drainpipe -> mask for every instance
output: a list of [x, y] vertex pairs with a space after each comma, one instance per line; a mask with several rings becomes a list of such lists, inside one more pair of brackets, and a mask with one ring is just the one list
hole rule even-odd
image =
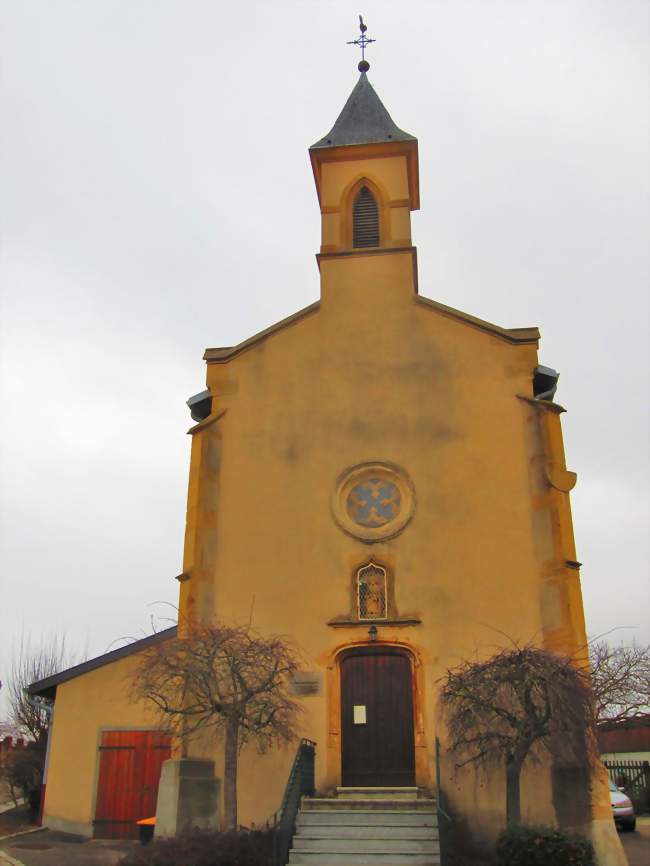
[[53, 724], [54, 704], [50, 705], [37, 700], [33, 698], [25, 692], [26, 697], [30, 705], [46, 714], [48, 722], [46, 748], [41, 786], [39, 801], [39, 808], [37, 818], [37, 825], [42, 826], [45, 799], [48, 769], [49, 763]]

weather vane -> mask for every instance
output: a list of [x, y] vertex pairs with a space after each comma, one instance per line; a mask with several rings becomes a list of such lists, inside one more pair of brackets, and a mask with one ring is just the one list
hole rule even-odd
[[365, 49], [367, 45], [376, 41], [377, 40], [369, 38], [365, 35], [368, 27], [364, 23], [361, 15], [359, 15], [359, 19], [360, 23], [359, 26], [361, 34], [360, 37], [355, 40], [346, 42], [348, 44], [352, 44], [361, 47], [362, 58], [358, 65], [359, 72], [367, 72], [370, 67], [369, 63], [365, 59]]

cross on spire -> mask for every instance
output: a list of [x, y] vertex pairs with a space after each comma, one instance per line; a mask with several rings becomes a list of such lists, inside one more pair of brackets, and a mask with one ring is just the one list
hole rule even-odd
[[356, 40], [348, 41], [347, 44], [353, 44], [358, 46], [361, 48], [362, 58], [358, 65], [359, 72], [367, 72], [370, 67], [369, 63], [365, 59], [365, 49], [367, 45], [376, 41], [375, 39], [368, 38], [366, 35], [367, 27], [364, 23], [361, 15], [359, 15], [359, 22], [360, 36]]

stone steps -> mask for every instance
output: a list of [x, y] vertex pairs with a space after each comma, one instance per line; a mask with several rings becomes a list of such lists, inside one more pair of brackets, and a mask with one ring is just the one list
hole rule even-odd
[[343, 801], [335, 798], [307, 798], [303, 801], [302, 808], [306, 810], [340, 810], [342, 801], [346, 803], [345, 808], [351, 810], [389, 810], [394, 811], [399, 810], [425, 812], [436, 812], [435, 804], [431, 800], [421, 799], [408, 800], [400, 798], [396, 799], [359, 799], [355, 798]]
[[369, 810], [361, 809], [344, 809], [340, 808], [315, 809], [307, 808], [300, 811], [297, 821], [297, 826], [307, 828], [333, 826], [341, 828], [347, 827], [374, 826], [437, 827], [438, 819], [435, 807], [410, 811], [402, 810], [390, 810], [378, 808]]
[[345, 838], [333, 837], [314, 837], [294, 836], [293, 851], [300, 852], [335, 853], [352, 851], [360, 853], [378, 853], [382, 854], [395, 853], [438, 853], [438, 842], [432, 838], [432, 834], [427, 838], [417, 838], [409, 837], [401, 838], [381, 837], [377, 838], [366, 830], [363, 836]]
[[322, 825], [313, 825], [297, 824], [296, 838], [307, 839], [327, 839], [331, 838], [348, 839], [370, 838], [377, 839], [432, 839], [432, 825], [412, 825], [387, 824], [383, 821], [382, 824], [372, 825], [344, 825], [338, 824]]
[[440, 866], [440, 854], [418, 853], [362, 853], [354, 851], [334, 853], [304, 852], [297, 853], [292, 850], [290, 853], [289, 866], [309, 866], [309, 864], [318, 864], [318, 866]]
[[401, 799], [408, 800], [417, 800], [419, 795], [418, 787], [360, 787], [336, 787], [337, 798], [348, 800], [354, 799], [393, 800]]
[[289, 858], [289, 866], [417, 866], [436, 866], [440, 861], [436, 806], [434, 801], [420, 796], [416, 788], [357, 788], [337, 788], [337, 796], [333, 798], [304, 798], [296, 823], [296, 830]]

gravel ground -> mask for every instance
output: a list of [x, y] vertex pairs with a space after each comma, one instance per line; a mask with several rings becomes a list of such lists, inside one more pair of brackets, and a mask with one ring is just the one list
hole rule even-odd
[[5, 811], [0, 810], [0, 837], [11, 834], [34, 828], [36, 826], [26, 806], [15, 807], [11, 806]]
[[[18, 861], [21, 866], [115, 866], [121, 857], [137, 842], [110, 840], [89, 840], [83, 837], [46, 830], [0, 841], [0, 866], [5, 866], [2, 859], [6, 855]], [[9, 858], [8, 866], [15, 866]]]

